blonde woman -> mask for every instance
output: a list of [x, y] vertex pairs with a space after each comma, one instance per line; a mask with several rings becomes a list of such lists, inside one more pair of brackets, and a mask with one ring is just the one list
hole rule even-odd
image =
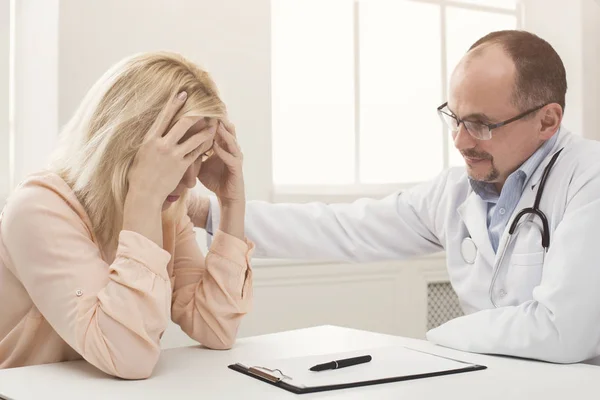
[[[94, 85], [62, 133], [63, 143], [50, 169], [27, 178], [10, 197], [0, 218], [0, 369], [83, 358], [106, 373], [128, 379], [149, 378], [159, 358], [161, 336], [172, 318], [190, 337], [212, 349], [228, 349], [234, 343], [240, 320], [248, 310], [252, 299], [250, 257], [253, 246], [244, 237], [244, 190], [241, 153], [216, 88], [208, 74], [177, 54], [155, 53], [134, 56], [114, 66]], [[193, 229], [194, 221], [202, 220], [185, 194], [199, 179], [220, 199], [223, 220], [206, 257], [200, 252]]]

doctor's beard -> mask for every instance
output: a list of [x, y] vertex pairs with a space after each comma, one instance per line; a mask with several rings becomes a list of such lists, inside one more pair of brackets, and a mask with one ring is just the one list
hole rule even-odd
[[465, 157], [484, 160], [489, 160], [489, 169], [486, 174], [482, 177], [478, 177], [472, 175], [474, 171], [472, 167], [465, 161], [468, 173], [471, 178], [478, 181], [486, 182], [491, 183], [496, 182], [500, 175], [500, 174], [494, 163], [493, 157], [487, 153], [480, 153], [473, 150], [465, 150], [460, 153]]

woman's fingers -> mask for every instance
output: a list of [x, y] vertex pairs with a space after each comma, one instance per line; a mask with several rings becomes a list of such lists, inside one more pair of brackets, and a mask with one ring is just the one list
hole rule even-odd
[[172, 122], [173, 118], [185, 103], [187, 96], [187, 92], [183, 91], [169, 100], [165, 106], [161, 111], [159, 115], [152, 125], [152, 126], [149, 132], [150, 136], [157, 138], [159, 138], [163, 136]]
[[[207, 151], [211, 148], [214, 133], [207, 129], [200, 132], [192, 136], [188, 139], [179, 145], [177, 151], [179, 155], [187, 159], [197, 152], [198, 156], [203, 153]], [[194, 159], [198, 157], [194, 157]]]
[[213, 149], [215, 153], [223, 162], [225, 164], [229, 167], [233, 167], [237, 165], [239, 162], [237, 158], [225, 150], [215, 141], [213, 145]]
[[227, 130], [223, 124], [219, 124], [217, 132], [223, 140], [225, 144], [225, 149], [231, 154], [236, 157], [241, 157], [242, 155], [241, 150], [234, 135]]
[[202, 117], [194, 117], [188, 116], [180, 118], [164, 137], [164, 139], [168, 145], [173, 146], [177, 145], [187, 132], [190, 128], [204, 118]]
[[228, 120], [229, 119], [223, 119], [221, 121], [225, 127], [225, 129], [229, 132], [236, 138], [237, 138], [236, 129], [235, 130], [235, 125]]
[[184, 159], [190, 164], [194, 162], [205, 150], [204, 149], [205, 146], [199, 145], [191, 151], [184, 156]]
[[215, 136], [216, 130], [216, 125], [212, 124], [207, 126], [199, 132], [192, 135], [184, 141], [178, 145], [178, 150], [180, 155], [186, 156], [200, 146], [202, 152], [208, 151], [212, 147], [212, 143]]

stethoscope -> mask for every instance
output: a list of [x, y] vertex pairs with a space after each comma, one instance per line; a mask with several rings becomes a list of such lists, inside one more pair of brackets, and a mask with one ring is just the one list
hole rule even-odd
[[[551, 170], [563, 148], [562, 148], [554, 154], [549, 163], [544, 169], [537, 191], [535, 200], [533, 206], [520, 210], [510, 225], [506, 242], [501, 251], [498, 267], [495, 269], [489, 291], [490, 300], [495, 307], [497, 306], [493, 299], [493, 290], [495, 282], [497, 278], [500, 267], [503, 263], [506, 251], [510, 244], [513, 235], [519, 225], [519, 221], [526, 215], [531, 214], [539, 217], [542, 223], [542, 246], [547, 253], [550, 243], [550, 231], [547, 216], [540, 210], [539, 206], [547, 178]], [[461, 244], [461, 253], [465, 262], [472, 264], [474, 263], [477, 255], [477, 248], [472, 239], [469, 237], [464, 239]]]

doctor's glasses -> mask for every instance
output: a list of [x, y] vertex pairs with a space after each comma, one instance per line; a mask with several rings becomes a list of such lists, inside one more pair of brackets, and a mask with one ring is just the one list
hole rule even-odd
[[491, 124], [487, 124], [482, 122], [463, 120], [459, 119], [448, 107], [446, 102], [437, 108], [438, 114], [446, 127], [450, 129], [453, 133], [458, 131], [460, 124], [462, 123], [469, 134], [476, 139], [481, 140], [488, 140], [492, 138], [492, 131], [496, 129], [518, 120], [542, 108], [548, 104], [546, 104], [530, 109], [514, 117], [499, 123]]

